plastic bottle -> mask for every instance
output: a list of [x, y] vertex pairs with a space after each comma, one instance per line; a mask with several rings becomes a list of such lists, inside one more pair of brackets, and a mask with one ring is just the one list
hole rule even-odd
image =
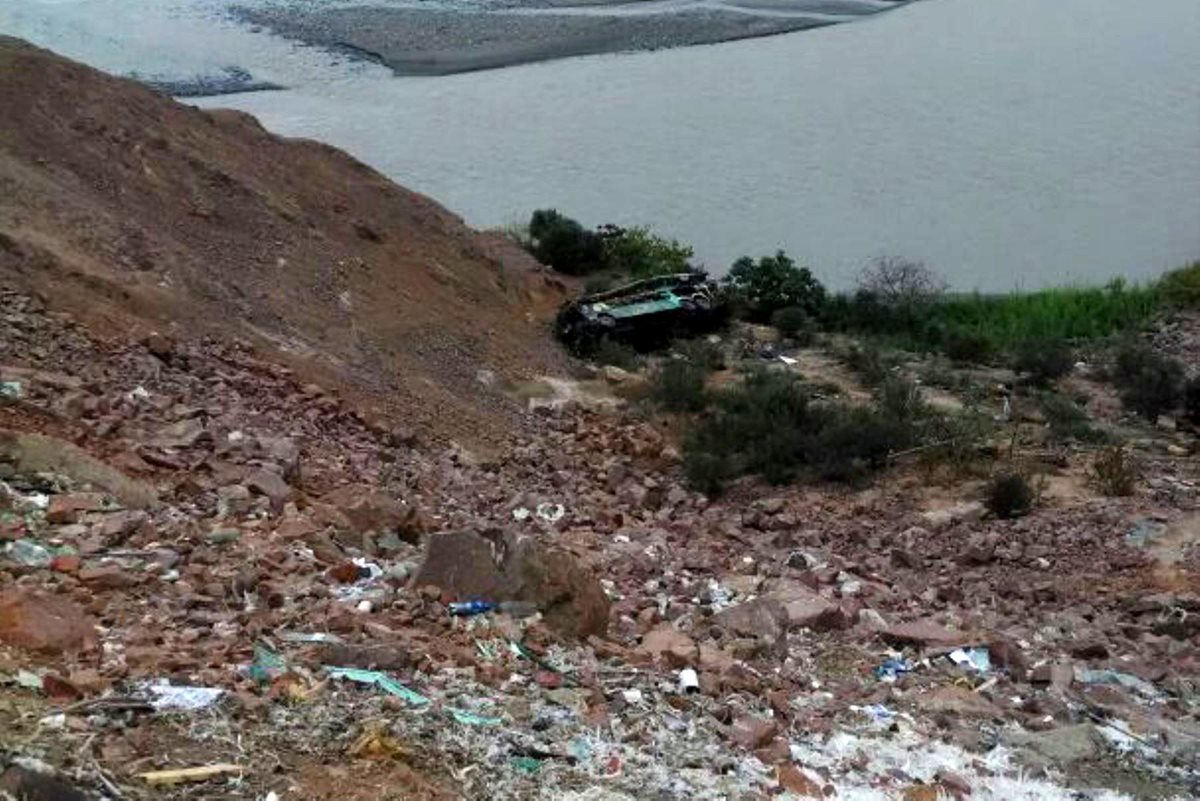
[[471, 616], [485, 613], [496, 609], [498, 604], [482, 601], [470, 601], [466, 602], [453, 602], [448, 605], [450, 614], [454, 616]]
[[52, 552], [35, 541], [22, 539], [12, 542], [5, 549], [7, 556], [11, 559], [23, 565], [34, 567], [49, 567], [53, 559]]

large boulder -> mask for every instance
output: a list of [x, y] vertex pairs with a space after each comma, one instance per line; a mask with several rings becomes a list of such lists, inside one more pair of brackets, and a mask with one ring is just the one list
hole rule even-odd
[[384, 493], [355, 485], [350, 485], [328, 492], [313, 505], [321, 519], [339, 529], [359, 535], [374, 534], [377, 538], [393, 533], [401, 540], [414, 544], [418, 543], [426, 528], [425, 521], [415, 508]]
[[639, 649], [655, 659], [664, 661], [669, 667], [676, 668], [695, 666], [700, 660], [700, 650], [693, 639], [669, 623], [663, 623], [645, 634]]
[[768, 595], [783, 604], [787, 614], [789, 626], [807, 628], [817, 631], [845, 630], [853, 624], [856, 616], [831, 599], [824, 597], [799, 581], [780, 581], [773, 585]]
[[0, 595], [0, 644], [11, 646], [48, 655], [56, 655], [90, 649], [96, 645], [97, 637], [94, 625], [81, 608], [66, 599], [43, 592], [13, 590]]
[[788, 614], [784, 605], [774, 598], [761, 597], [722, 610], [713, 616], [712, 622], [728, 633], [736, 637], [748, 638], [759, 642], [778, 653], [786, 653], [787, 643]]
[[427, 539], [423, 561], [412, 581], [413, 587], [432, 585], [462, 600], [507, 601], [532, 602], [541, 611], [548, 626], [562, 635], [580, 637], [605, 634], [608, 625], [609, 602], [596, 577], [566, 551], [544, 547], [531, 538], [500, 531], [479, 533], [463, 530], [432, 535]]
[[898, 624], [878, 633], [884, 642], [894, 646], [913, 646], [921, 648], [947, 648], [974, 644], [974, 635], [968, 632], [951, 630], [932, 620], [922, 620]]

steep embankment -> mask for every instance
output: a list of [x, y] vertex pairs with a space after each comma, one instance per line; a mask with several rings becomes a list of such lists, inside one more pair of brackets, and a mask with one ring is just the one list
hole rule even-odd
[[402, 188], [338, 150], [313, 142], [284, 139], [267, 133], [251, 116], [229, 111], [204, 112], [13, 39], [0, 39], [0, 280], [43, 295], [52, 308], [72, 312], [104, 330], [125, 332], [158, 329], [186, 339], [206, 334], [237, 337], [276, 351], [313, 380], [333, 383], [389, 417], [440, 434], [478, 439], [506, 431], [516, 407], [500, 391], [505, 383], [554, 368], [557, 356], [544, 335], [543, 318], [555, 306], [562, 288], [525, 255], [498, 238], [478, 233], [432, 200]]

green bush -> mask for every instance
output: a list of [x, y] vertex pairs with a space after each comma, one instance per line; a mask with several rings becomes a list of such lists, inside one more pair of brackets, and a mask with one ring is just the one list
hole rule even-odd
[[743, 384], [717, 392], [712, 406], [684, 443], [684, 470], [695, 489], [716, 495], [728, 480], [741, 475], [758, 475], [770, 483], [785, 483], [798, 478], [855, 482], [884, 466], [891, 452], [913, 446], [922, 434], [924, 407], [899, 387], [881, 390], [880, 400], [871, 407], [810, 403], [805, 385], [792, 373], [759, 370], [748, 375]]
[[585, 275], [605, 268], [602, 237], [595, 232], [587, 230], [578, 222], [561, 214], [553, 208], [533, 211], [528, 229], [530, 241], [530, 253], [541, 262], [564, 274], [575, 275]]
[[848, 367], [856, 373], [867, 386], [875, 386], [884, 380], [888, 374], [887, 366], [884, 361], [882, 351], [873, 343], [854, 343], [845, 353], [843, 357]]
[[705, 384], [708, 371], [705, 366], [681, 359], [673, 359], [660, 366], [653, 376], [650, 393], [651, 398], [664, 409], [674, 412], [698, 412], [705, 408], [707, 400]]
[[803, 308], [796, 306], [789, 306], [776, 310], [771, 317], [771, 325], [779, 331], [782, 336], [798, 341], [802, 345], [806, 345], [811, 343], [815, 334], [815, 325], [809, 315]]
[[692, 269], [690, 262], [695, 253], [692, 248], [677, 241], [658, 236], [645, 227], [622, 228], [617, 226], [607, 225], [600, 228], [605, 263], [608, 268], [639, 279], [656, 276], [688, 272]]
[[1014, 364], [1017, 371], [1028, 376], [1029, 381], [1036, 386], [1046, 386], [1071, 372], [1076, 359], [1073, 352], [1066, 340], [1058, 339], [1033, 338], [1025, 340], [1017, 346]]
[[985, 501], [987, 509], [1001, 519], [1011, 519], [1023, 516], [1033, 509], [1035, 494], [1028, 480], [1022, 475], [1015, 473], [1007, 473], [996, 476], [988, 486]]
[[931, 409], [924, 400], [919, 386], [911, 381], [895, 376], [890, 376], [881, 382], [875, 392], [875, 402], [878, 409], [886, 418], [908, 423], [925, 419], [931, 415]]
[[781, 249], [773, 256], [762, 257], [755, 261], [749, 257], [742, 257], [735, 262], [725, 280], [727, 284], [744, 303], [749, 317], [760, 322], [767, 322], [776, 311], [788, 307], [798, 307], [813, 319], [819, 315], [826, 298], [826, 290], [807, 268], [797, 266]]
[[1070, 398], [1062, 394], [1051, 392], [1044, 392], [1038, 396], [1037, 403], [1047, 421], [1052, 437], [1060, 441], [1076, 440], [1086, 442], [1099, 442], [1105, 440], [1105, 435], [1091, 425], [1088, 416], [1084, 410]]
[[682, 358], [691, 363], [700, 366], [707, 371], [720, 370], [726, 368], [726, 359], [725, 354], [719, 343], [710, 342], [702, 338], [678, 341], [673, 348]]
[[1200, 376], [1195, 376], [1186, 383], [1184, 391], [1184, 417], [1194, 425], [1200, 426]]
[[1149, 420], [1155, 420], [1161, 415], [1172, 411], [1181, 403], [1184, 389], [1184, 368], [1180, 362], [1160, 353], [1144, 343], [1126, 342], [1117, 352], [1112, 373], [1113, 380], [1120, 392], [1122, 403], [1129, 409]]
[[636, 370], [642, 365], [642, 358], [631, 346], [606, 336], [599, 339], [590, 353], [586, 354], [591, 360], [601, 365], [611, 365], [626, 370]]
[[1200, 262], [1196, 262], [1188, 266], [1169, 272], [1162, 277], [1158, 283], [1157, 288], [1165, 303], [1180, 308], [1200, 308]]
[[994, 342], [985, 334], [965, 329], [953, 329], [945, 337], [942, 348], [944, 353], [953, 361], [966, 364], [984, 364], [992, 357], [996, 349]]

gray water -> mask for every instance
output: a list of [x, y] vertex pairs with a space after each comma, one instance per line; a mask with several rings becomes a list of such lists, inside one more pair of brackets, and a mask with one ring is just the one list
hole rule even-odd
[[[926, 0], [889, 13], [801, 34], [651, 53], [589, 57], [448, 77], [403, 79], [239, 29], [226, 39], [180, 36], [170, 57], [179, 58], [202, 46], [213, 64], [236, 60], [260, 78], [295, 87], [291, 90], [230, 96], [202, 102], [250, 111], [276, 132], [325, 140], [348, 150], [405, 185], [433, 196], [479, 227], [511, 222], [538, 207], [554, 206], [587, 222], [649, 223], [661, 232], [694, 244], [701, 261], [720, 272], [738, 255], [784, 248], [835, 285], [845, 285], [866, 260], [883, 253], [924, 260], [961, 288], [992, 290], [1151, 276], [1200, 256], [1200, 5], [1196, 0], [1055, 0]], [[0, 0], [0, 30], [12, 9], [16, 0]], [[104, 66], [103, 47], [93, 42], [91, 60]]]

